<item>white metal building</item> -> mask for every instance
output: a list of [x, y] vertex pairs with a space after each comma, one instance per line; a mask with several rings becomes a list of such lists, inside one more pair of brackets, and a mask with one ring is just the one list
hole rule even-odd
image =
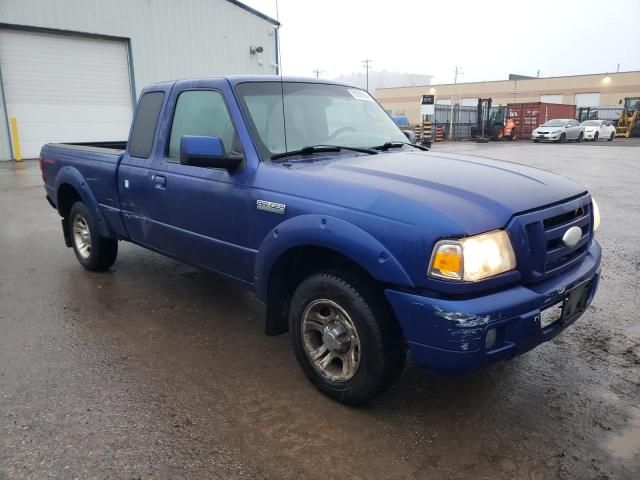
[[142, 88], [150, 83], [172, 79], [230, 74], [277, 74], [278, 22], [235, 0], [0, 0], [0, 161], [15, 158], [12, 118], [15, 118], [22, 158], [36, 158], [42, 145], [48, 142], [126, 140], [136, 99]]

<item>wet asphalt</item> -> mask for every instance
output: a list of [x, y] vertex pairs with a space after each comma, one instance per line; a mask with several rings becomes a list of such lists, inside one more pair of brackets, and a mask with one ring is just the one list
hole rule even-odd
[[640, 141], [616, 141], [612, 143], [543, 145], [524, 142], [436, 144], [432, 150], [464, 152], [541, 167], [579, 180], [598, 198], [604, 223], [597, 235], [605, 250], [600, 291], [586, 314], [559, 337], [516, 359], [457, 378], [431, 378], [409, 363], [398, 385], [365, 408], [342, 407], [315, 391], [298, 367], [286, 336], [263, 336], [264, 307], [252, 295], [202, 271], [122, 242], [117, 262], [108, 273], [85, 272], [63, 242], [57, 213], [45, 202], [37, 161], [0, 163], [0, 479], [83, 479], [314, 478], [449, 479], [467, 478], [568, 479], [640, 479]]

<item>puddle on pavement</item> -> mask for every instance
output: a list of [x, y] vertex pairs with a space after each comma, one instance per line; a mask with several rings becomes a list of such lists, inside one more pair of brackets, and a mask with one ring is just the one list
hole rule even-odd
[[618, 435], [609, 440], [608, 444], [608, 448], [613, 456], [623, 459], [628, 459], [636, 455], [640, 454], [640, 409], [634, 407], [631, 411], [631, 418], [627, 427]]

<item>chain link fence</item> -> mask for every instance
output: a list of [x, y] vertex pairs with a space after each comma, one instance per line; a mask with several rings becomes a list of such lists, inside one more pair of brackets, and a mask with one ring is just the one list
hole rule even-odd
[[452, 137], [454, 140], [471, 139], [471, 128], [477, 125], [478, 116], [477, 107], [471, 106], [465, 106], [455, 105], [453, 108], [453, 122], [451, 122], [452, 109], [450, 105], [435, 105], [435, 109], [434, 114], [431, 119], [435, 128], [442, 128], [445, 140], [450, 138], [449, 132], [452, 127]]

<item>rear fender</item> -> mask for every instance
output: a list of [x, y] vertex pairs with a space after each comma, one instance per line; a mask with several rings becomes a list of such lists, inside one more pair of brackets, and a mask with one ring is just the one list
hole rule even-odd
[[312, 246], [328, 248], [349, 258], [366, 270], [374, 279], [390, 284], [412, 287], [413, 283], [408, 274], [394, 256], [376, 239], [360, 228], [343, 220], [325, 215], [311, 214], [297, 216], [280, 224], [267, 235], [260, 246], [256, 259], [255, 282], [256, 295], [262, 300], [266, 302], [270, 275], [274, 264], [281, 255], [292, 248], [304, 246]]
[[116, 238], [106, 222], [100, 210], [99, 205], [94, 195], [86, 181], [82, 175], [76, 168], [69, 166], [65, 166], [60, 169], [57, 174], [55, 179], [54, 186], [56, 194], [56, 202], [58, 213], [62, 216], [60, 209], [60, 202], [58, 198], [60, 187], [64, 184], [68, 184], [74, 188], [81, 198], [83, 202], [93, 215], [100, 236], [107, 238]]

